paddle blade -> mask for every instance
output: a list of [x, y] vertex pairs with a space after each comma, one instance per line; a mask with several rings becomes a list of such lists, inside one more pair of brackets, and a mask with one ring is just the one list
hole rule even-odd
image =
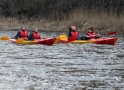
[[108, 35], [112, 35], [117, 33], [114, 31], [110, 32], [107, 32]]
[[2, 36], [0, 39], [1, 40], [9, 40], [9, 37], [7, 36]]
[[67, 38], [67, 36], [65, 35], [59, 35], [59, 39], [62, 40], [68, 39]]
[[15, 41], [18, 43], [21, 43], [25, 40], [23, 38], [19, 38]]

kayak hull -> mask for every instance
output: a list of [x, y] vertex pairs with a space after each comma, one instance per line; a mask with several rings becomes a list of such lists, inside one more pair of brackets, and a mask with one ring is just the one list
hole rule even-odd
[[16, 39], [10, 39], [10, 42], [17, 44], [38, 44], [49, 45], [53, 45], [56, 39], [57, 38], [46, 38], [48, 39], [44, 39], [30, 40], [26, 40], [19, 42], [16, 41]]
[[109, 38], [103, 38], [88, 40], [91, 41], [92, 43], [101, 44], [113, 45], [117, 42], [118, 38], [119, 37], [113, 37]]
[[117, 42], [118, 38], [119, 37], [113, 37], [109, 38], [101, 38], [88, 40], [76, 40], [72, 41], [64, 40], [59, 40], [58, 44], [59, 43], [67, 43], [80, 44], [93, 43], [98, 44], [102, 44], [113, 45]]

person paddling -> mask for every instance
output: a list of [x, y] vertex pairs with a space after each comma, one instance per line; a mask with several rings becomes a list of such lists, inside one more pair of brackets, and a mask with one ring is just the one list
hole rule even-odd
[[39, 39], [41, 38], [40, 35], [38, 31], [40, 29], [36, 28], [35, 27], [34, 31], [32, 31], [29, 35], [28, 39], [30, 40]]
[[92, 27], [90, 28], [89, 28], [87, 33], [85, 34], [89, 37], [87, 38], [90, 39], [95, 38], [96, 34], [93, 29], [93, 27]]
[[96, 39], [100, 37], [100, 34], [96, 34], [94, 31], [93, 27], [89, 28], [87, 33], [86, 34], [88, 37], [88, 39], [92, 39], [95, 38]]
[[14, 37], [14, 39], [22, 38], [26, 40], [28, 39], [28, 33], [25, 27], [24, 26], [22, 27], [21, 28]]
[[68, 38], [68, 40], [76, 40], [78, 36], [78, 32], [76, 31], [76, 27], [75, 26], [71, 26], [69, 29]]
[[83, 40], [87, 40], [95, 38], [96, 39], [100, 37], [100, 35], [95, 33], [93, 27], [90, 27], [86, 33], [87, 34], [80, 37], [82, 41]]

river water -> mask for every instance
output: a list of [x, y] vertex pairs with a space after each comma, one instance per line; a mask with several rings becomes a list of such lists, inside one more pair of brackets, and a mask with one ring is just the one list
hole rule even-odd
[[[123, 38], [120, 34], [118, 42], [114, 45], [108, 45], [88, 44], [84, 44], [80, 45], [76, 44], [54, 44], [53, 46], [37, 45], [16, 45], [11, 43], [7, 41], [0, 41], [0, 90], [124, 90], [124, 42]], [[17, 31], [0, 31], [0, 36], [6, 35], [10, 37], [17, 33], [15, 32]], [[60, 33], [53, 32], [53, 33], [44, 32], [40, 35], [50, 37], [59, 35]]]

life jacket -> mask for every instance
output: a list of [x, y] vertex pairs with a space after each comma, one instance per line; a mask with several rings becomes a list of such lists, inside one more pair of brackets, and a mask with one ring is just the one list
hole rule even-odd
[[87, 32], [86, 35], [88, 35], [88, 39], [92, 39], [95, 38], [96, 34], [95, 32]]
[[23, 38], [28, 37], [28, 32], [25, 30], [19, 30], [20, 34], [19, 38]]
[[96, 35], [96, 33], [94, 32], [92, 32], [92, 35]]
[[35, 32], [32, 32], [32, 38], [35, 39], [40, 39], [40, 34]]
[[69, 36], [68, 39], [70, 41], [72, 41], [77, 39], [78, 33], [79, 32], [73, 31], [70, 32], [71, 34], [70, 38]]
[[71, 32], [71, 37], [77, 37], [78, 35], [79, 34], [75, 31], [76, 32], [72, 31]]

